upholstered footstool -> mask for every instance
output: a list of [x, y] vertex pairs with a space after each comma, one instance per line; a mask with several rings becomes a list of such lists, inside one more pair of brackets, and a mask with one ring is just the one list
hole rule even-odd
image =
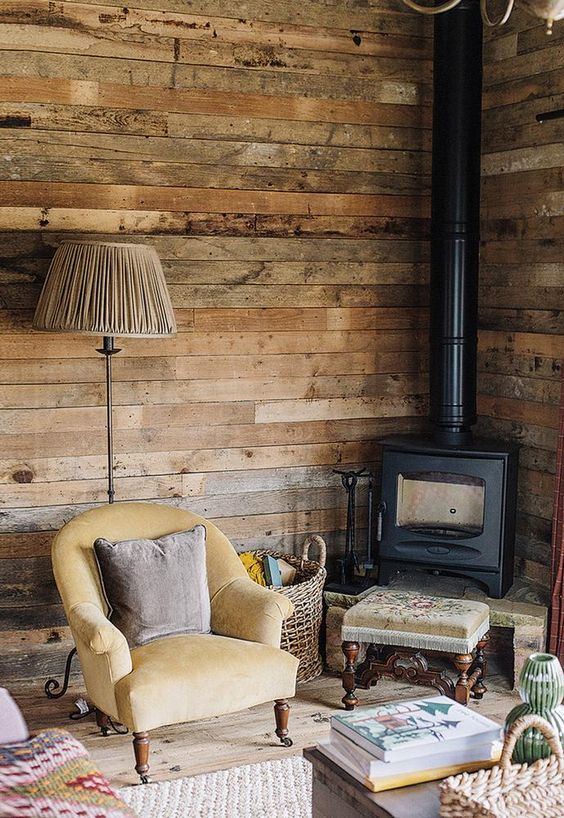
[[[471, 694], [479, 700], [485, 693], [486, 661], [483, 653], [488, 642], [489, 608], [484, 603], [462, 599], [452, 599], [422, 595], [407, 591], [377, 590], [345, 612], [341, 633], [343, 650], [346, 662], [342, 677], [345, 694], [342, 701], [347, 710], [353, 710], [358, 702], [355, 691], [358, 686], [366, 690], [384, 676], [435, 688], [466, 706]], [[444, 670], [430, 668], [425, 652], [446, 654], [460, 675], [455, 683]], [[365, 661], [356, 668], [356, 661], [361, 643], [368, 643]]]

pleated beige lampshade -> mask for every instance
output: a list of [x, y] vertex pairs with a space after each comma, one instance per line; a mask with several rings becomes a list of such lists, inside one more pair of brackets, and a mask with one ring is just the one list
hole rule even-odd
[[33, 328], [43, 331], [68, 332], [113, 336], [164, 336], [176, 333], [176, 323], [161, 264], [155, 249], [150, 245], [138, 244], [69, 241], [61, 244], [53, 257], [34, 316]]

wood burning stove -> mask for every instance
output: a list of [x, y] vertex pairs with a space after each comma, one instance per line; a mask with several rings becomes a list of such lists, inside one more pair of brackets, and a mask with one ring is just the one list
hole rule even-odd
[[512, 445], [473, 440], [472, 427], [476, 421], [476, 371], [479, 240], [481, 101], [482, 79], [482, 24], [479, 0], [462, 0], [456, 8], [434, 17], [434, 65], [430, 317], [430, 418], [434, 428], [432, 440], [398, 437], [383, 442], [382, 504], [385, 509], [381, 522], [380, 582], [387, 582], [393, 571], [411, 567], [461, 574], [483, 581], [492, 596], [499, 597], [509, 589], [513, 575], [515, 511], [517, 483], [517, 449]]
[[430, 440], [399, 436], [383, 441], [382, 479], [382, 498], [383, 506], [380, 549], [380, 584], [387, 584], [392, 575], [398, 571], [415, 568], [471, 577], [484, 585], [492, 597], [502, 597], [513, 582], [515, 512], [518, 448], [491, 441], [456, 449], [440, 447]]

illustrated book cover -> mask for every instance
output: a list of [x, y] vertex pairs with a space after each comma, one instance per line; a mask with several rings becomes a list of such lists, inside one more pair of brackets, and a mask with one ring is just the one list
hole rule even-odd
[[502, 728], [495, 722], [445, 696], [439, 696], [420, 700], [383, 704], [375, 707], [358, 709], [352, 712], [334, 715], [331, 720], [331, 728], [357, 744], [377, 759], [388, 762], [404, 760], [423, 754], [430, 755], [447, 751], [453, 752], [477, 745], [502, 740]]

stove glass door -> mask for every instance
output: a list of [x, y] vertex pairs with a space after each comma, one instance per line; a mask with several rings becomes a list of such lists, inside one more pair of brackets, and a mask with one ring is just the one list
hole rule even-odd
[[414, 471], [398, 474], [396, 521], [396, 525], [415, 533], [452, 539], [464, 539], [478, 536], [483, 533], [484, 523], [485, 495], [485, 480], [478, 477], [442, 471]]

